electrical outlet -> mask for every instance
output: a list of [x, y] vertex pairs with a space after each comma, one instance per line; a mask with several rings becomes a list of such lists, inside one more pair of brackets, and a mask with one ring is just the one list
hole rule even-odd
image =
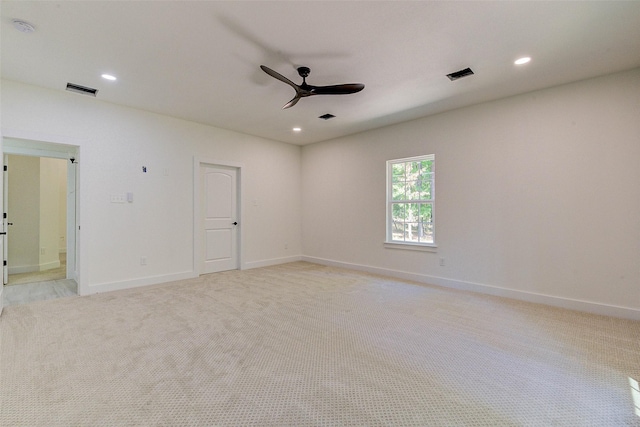
[[439, 258], [439, 265], [441, 266], [445, 266], [445, 258]]
[[147, 265], [147, 258], [146, 256], [142, 256], [140, 259], [140, 265], [143, 266]]
[[284, 249], [287, 250], [288, 248], [288, 243], [285, 242], [284, 245]]
[[113, 203], [125, 203], [125, 196], [121, 194], [122, 195], [111, 195], [110, 198], [110, 202]]

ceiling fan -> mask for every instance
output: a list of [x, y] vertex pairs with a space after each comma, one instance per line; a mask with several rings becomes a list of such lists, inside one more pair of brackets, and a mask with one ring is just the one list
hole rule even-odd
[[264, 72], [277, 79], [293, 87], [296, 92], [296, 94], [294, 98], [282, 107], [282, 109], [286, 109], [295, 105], [301, 98], [316, 95], [340, 95], [356, 93], [365, 88], [364, 84], [356, 83], [344, 84], [325, 86], [313, 86], [306, 83], [306, 78], [310, 73], [310, 68], [306, 67], [297, 67], [298, 74], [304, 79], [301, 85], [297, 85], [290, 80], [279, 73], [263, 65], [259, 66]]

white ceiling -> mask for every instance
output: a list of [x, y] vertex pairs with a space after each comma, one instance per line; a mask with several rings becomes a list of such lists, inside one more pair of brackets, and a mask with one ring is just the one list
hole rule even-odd
[[[640, 66], [640, 1], [566, 2], [300, 1], [193, 1], [3, 1], [1, 7], [1, 72], [3, 78], [63, 91], [69, 82], [99, 89], [97, 99], [280, 141], [301, 145], [339, 137], [460, 107]], [[294, 108], [280, 110], [295, 94], [292, 88], [259, 70], [264, 64], [300, 84], [296, 66], [310, 66], [309, 84], [365, 83], [365, 89], [358, 94], [304, 98]], [[470, 66], [476, 74], [451, 83], [445, 75]], [[26, 35], [13, 28], [13, 19], [29, 21], [37, 31]], [[524, 54], [533, 58], [528, 65], [517, 67], [512, 62]], [[102, 72], [118, 76], [116, 83], [101, 79]], [[317, 118], [327, 112], [337, 117], [326, 122]], [[291, 132], [294, 125], [304, 129], [299, 133]]]

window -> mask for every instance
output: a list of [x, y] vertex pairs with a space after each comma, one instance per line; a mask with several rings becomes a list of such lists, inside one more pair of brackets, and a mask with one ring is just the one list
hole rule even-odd
[[387, 243], [434, 247], [435, 243], [434, 216], [435, 189], [434, 185], [435, 165], [435, 155], [426, 155], [422, 156], [387, 161]]

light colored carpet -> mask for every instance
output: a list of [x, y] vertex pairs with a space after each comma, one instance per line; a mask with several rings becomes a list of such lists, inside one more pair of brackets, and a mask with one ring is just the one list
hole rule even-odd
[[0, 322], [0, 425], [11, 426], [423, 426], [640, 426], [640, 410], [633, 398], [632, 381], [640, 379], [640, 323], [575, 312], [470, 293], [426, 286], [303, 262], [245, 271], [232, 271], [165, 285], [7, 307]]

